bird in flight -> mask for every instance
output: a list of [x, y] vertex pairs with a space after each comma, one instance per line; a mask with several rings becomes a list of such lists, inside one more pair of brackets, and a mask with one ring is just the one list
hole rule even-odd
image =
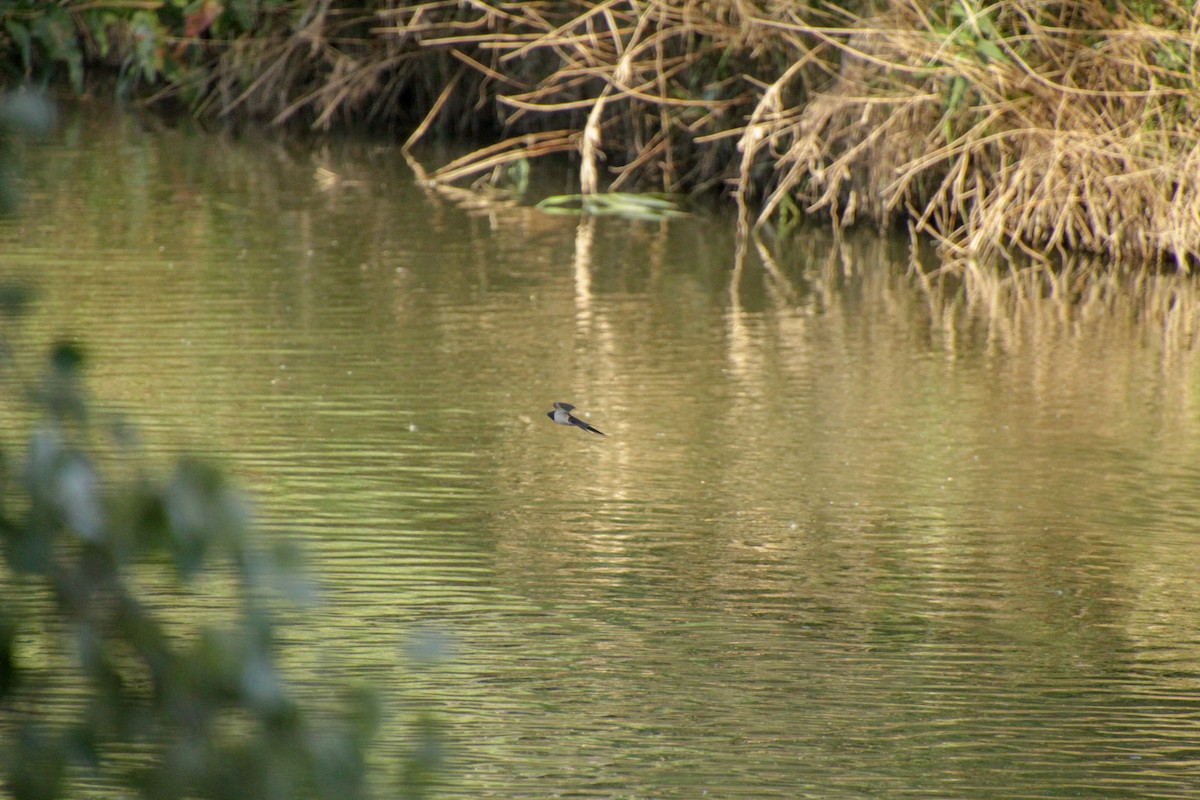
[[562, 425], [572, 425], [593, 433], [604, 436], [605, 434], [589, 424], [577, 418], [569, 413], [576, 407], [568, 403], [555, 402], [553, 411], [548, 412], [547, 415], [554, 423]]

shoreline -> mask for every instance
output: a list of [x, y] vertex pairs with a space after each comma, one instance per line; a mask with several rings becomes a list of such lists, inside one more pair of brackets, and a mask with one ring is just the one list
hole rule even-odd
[[[209, 3], [192, 12], [121, 6], [7, 12], [7, 60], [29, 76], [65, 78], [79, 94], [106, 70], [115, 76], [115, 92], [160, 107], [175, 105], [200, 118], [258, 120], [273, 126], [388, 129], [406, 149], [421, 138], [469, 136], [495, 142], [456, 163], [447, 183], [510, 162], [566, 151], [579, 161], [581, 195], [609, 192], [719, 193], [731, 199], [746, 230], [768, 226], [785, 235], [802, 217], [821, 216], [837, 227], [858, 224], [906, 227], [933, 238], [951, 259], [987, 259], [1006, 255], [1045, 261], [1091, 254], [1119, 263], [1190, 272], [1200, 261], [1200, 44], [1191, 34], [1192, 12], [1174, 2], [1154, 9], [1086, 0], [1065, 8], [1018, 2], [983, 6], [962, 0], [926, 7], [911, 0], [889, 0], [866, 12], [797, 3], [769, 8], [751, 3], [651, 0], [643, 4], [593, 4], [574, 0], [498, 6], [422, 3], [392, 9], [294, 1], [242, 17]], [[32, 32], [70, 24], [77, 37], [55, 51]], [[24, 47], [12, 30], [28, 30]]]

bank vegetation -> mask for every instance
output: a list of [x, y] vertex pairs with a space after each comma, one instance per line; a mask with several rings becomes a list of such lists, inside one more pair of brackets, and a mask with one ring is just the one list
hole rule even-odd
[[196, 0], [188, 4], [87, 0], [53, 6], [20, 0], [2, 10], [5, 60], [28, 79], [57, 70], [83, 92], [87, 73], [108, 66], [122, 92], [157, 102], [177, 103], [209, 119], [259, 119], [320, 129], [346, 125], [391, 129], [408, 145], [434, 137], [470, 137], [488, 145], [429, 172], [430, 181], [461, 182], [501, 173], [502, 166], [561, 152], [578, 159], [581, 193], [649, 191], [677, 193], [725, 192], [736, 202], [744, 228], [788, 229], [803, 216], [821, 215], [838, 227], [858, 223], [906, 227], [934, 238], [954, 256], [1097, 254], [1108, 260], [1191, 270], [1200, 259], [1200, 16], [1190, 2], [974, 0], [844, 2], [743, 0], [575, 0], [386, 2], [367, 0]]

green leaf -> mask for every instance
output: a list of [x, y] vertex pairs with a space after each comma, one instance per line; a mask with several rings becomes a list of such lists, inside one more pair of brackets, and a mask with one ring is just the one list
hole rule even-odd
[[678, 207], [674, 200], [664, 195], [624, 193], [559, 195], [546, 198], [537, 204], [538, 209], [551, 214], [583, 214], [620, 216], [626, 218], [653, 221], [686, 216]]
[[94, 469], [86, 457], [78, 453], [72, 453], [60, 465], [55, 478], [55, 501], [61, 515], [68, 527], [84, 540], [94, 543], [101, 541], [106, 534], [106, 521], [99, 493], [99, 482]]
[[187, 579], [203, 568], [206, 555], [214, 548], [223, 549], [238, 562], [242, 561], [242, 547], [248, 512], [240, 496], [226, 485], [220, 471], [196, 459], [185, 459], [179, 465], [172, 480], [163, 493], [163, 506], [169, 525], [172, 554], [181, 575]]
[[10, 18], [5, 21], [5, 30], [16, 44], [21, 56], [21, 64], [25, 72], [32, 70], [32, 39], [29, 29], [24, 25], [14, 19]]
[[985, 39], [978, 41], [976, 47], [977, 52], [981, 59], [985, 63], [1005, 63], [1009, 60], [1007, 56], [995, 42]]
[[950, 82], [950, 92], [946, 102], [947, 111], [952, 114], [958, 111], [966, 92], [968, 85], [968, 80], [961, 76], [954, 76]]
[[82, 422], [86, 419], [86, 404], [83, 391], [81, 374], [84, 361], [83, 349], [76, 344], [68, 342], [60, 342], [51, 349], [49, 360], [49, 368], [44, 377], [39, 397], [44, 409], [59, 419]]

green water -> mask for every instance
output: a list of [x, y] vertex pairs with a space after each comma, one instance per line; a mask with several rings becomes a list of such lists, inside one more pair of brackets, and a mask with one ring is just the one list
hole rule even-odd
[[[312, 145], [161, 130], [95, 113], [68, 116], [52, 142], [28, 148], [24, 215], [0, 224], [0, 276], [36, 284], [41, 300], [21, 335], [35, 345], [66, 334], [87, 344], [92, 395], [135, 420], [152, 454], [213, 454], [251, 491], [262, 526], [303, 542], [325, 602], [285, 631], [290, 673], [319, 700], [327, 681], [376, 684], [399, 719], [413, 704], [434, 709], [448, 736], [444, 797], [833, 798], [1195, 797], [1200, 790], [1200, 416], [1195, 289], [1187, 279], [1155, 278], [1132, 300], [1126, 278], [1064, 297], [1018, 298], [1020, 285], [979, 274], [939, 287], [911, 274], [907, 244], [860, 233], [841, 244], [816, 231], [766, 260], [752, 251], [735, 282], [732, 220], [703, 214], [665, 225], [546, 216], [528, 208], [474, 205], [418, 187], [396, 149], [376, 143]], [[447, 638], [450, 658], [432, 670], [407, 663], [404, 642], [431, 628]], [[549, 423], [551, 402], [571, 401], [606, 438]], [[400, 723], [385, 725], [375, 759], [384, 766], [404, 747]], [[548, 174], [543, 189], [563, 192], [569, 179]]]

